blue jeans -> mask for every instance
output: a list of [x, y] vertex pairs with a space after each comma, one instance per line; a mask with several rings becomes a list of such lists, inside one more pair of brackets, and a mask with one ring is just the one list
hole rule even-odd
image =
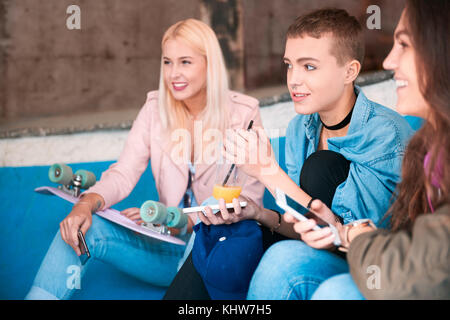
[[250, 284], [247, 298], [251, 300], [255, 299], [268, 300], [308, 300], [312, 298], [317, 288], [326, 280], [336, 275], [348, 273], [348, 265], [346, 261], [338, 256], [325, 250], [320, 250], [312, 248], [303, 242], [298, 240], [286, 240], [277, 243], [270, 247], [264, 255], [253, 276]]
[[312, 296], [311, 300], [363, 300], [365, 299], [354, 282], [352, 278], [350, 273], [344, 273], [332, 277], [322, 282]]
[[[177, 271], [179, 262], [187, 246], [176, 245], [151, 238], [134, 232], [93, 214], [92, 224], [85, 236], [91, 257], [83, 267], [79, 258], [71, 247], [62, 240], [60, 231], [58, 231], [45, 257], [35, 278], [31, 289], [24, 299], [69, 299], [77, 288], [73, 275], [79, 270], [79, 284], [94, 258], [111, 264], [120, 270], [145, 282], [158, 286], [169, 286]], [[186, 241], [191, 234], [187, 234], [181, 238]]]

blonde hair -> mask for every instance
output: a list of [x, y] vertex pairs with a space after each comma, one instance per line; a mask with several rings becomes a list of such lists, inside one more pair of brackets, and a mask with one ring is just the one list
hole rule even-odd
[[[227, 125], [226, 107], [228, 96], [228, 77], [222, 52], [216, 36], [213, 30], [206, 24], [198, 20], [192, 19], [186, 19], [178, 22], [170, 27], [165, 33], [160, 46], [163, 47], [166, 41], [175, 39], [183, 41], [205, 57], [207, 64], [206, 91], [206, 106], [202, 113], [203, 129], [210, 128], [218, 129], [224, 131]], [[163, 127], [169, 133], [178, 128], [186, 128], [186, 121], [188, 117], [188, 111], [182, 101], [175, 100], [169, 89], [166, 86], [163, 76], [163, 66], [164, 62], [161, 58], [161, 64], [159, 88], [159, 113]]]

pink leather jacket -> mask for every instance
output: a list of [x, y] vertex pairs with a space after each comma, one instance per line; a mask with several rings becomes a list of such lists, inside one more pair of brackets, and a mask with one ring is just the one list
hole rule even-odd
[[[134, 122], [129, 134], [124, 148], [117, 162], [111, 165], [102, 175], [98, 182], [84, 193], [98, 193], [104, 198], [106, 208], [112, 206], [128, 196], [147, 167], [150, 159], [153, 176], [155, 180], [160, 202], [168, 206], [178, 206], [186, 190], [188, 179], [189, 168], [187, 163], [176, 164], [173, 160], [168, 145], [163, 138], [160, 116], [158, 110], [158, 91], [152, 91], [147, 94], [147, 99]], [[229, 91], [229, 128], [236, 129], [245, 129], [253, 118], [255, 125], [262, 126], [259, 110], [259, 102], [254, 98], [235, 92]], [[196, 201], [200, 204], [207, 198], [211, 196], [216, 177], [216, 164], [195, 163], [195, 174], [192, 184], [192, 188]], [[256, 204], [261, 205], [264, 191], [264, 186], [254, 178], [248, 177], [242, 191], [243, 195], [253, 200]]]

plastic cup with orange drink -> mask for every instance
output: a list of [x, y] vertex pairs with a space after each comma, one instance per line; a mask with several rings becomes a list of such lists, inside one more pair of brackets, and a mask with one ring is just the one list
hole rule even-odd
[[232, 203], [233, 199], [239, 197], [242, 191], [242, 187], [245, 183], [246, 175], [239, 171], [237, 167], [233, 166], [230, 174], [231, 164], [226, 165], [226, 164], [222, 166], [219, 165], [217, 171], [215, 184], [213, 188], [213, 197], [218, 200], [220, 199], [224, 199], [226, 203]]

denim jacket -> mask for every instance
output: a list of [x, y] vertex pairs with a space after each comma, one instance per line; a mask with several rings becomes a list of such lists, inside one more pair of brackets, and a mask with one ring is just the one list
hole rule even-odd
[[[347, 135], [343, 137], [334, 137], [327, 140], [329, 150], [340, 153], [351, 162], [347, 179], [337, 187], [332, 203], [331, 211], [343, 218], [345, 224], [357, 219], [370, 218], [375, 224], [379, 225], [391, 203], [391, 197], [401, 176], [401, 163], [407, 144], [413, 133], [412, 129], [405, 119], [396, 112], [367, 99], [360, 87], [354, 86], [357, 97]], [[300, 173], [304, 162], [317, 148], [322, 127], [318, 113], [308, 115], [298, 115], [291, 120], [288, 126], [286, 134], [286, 165], [290, 178], [299, 185], [300, 181]]]

